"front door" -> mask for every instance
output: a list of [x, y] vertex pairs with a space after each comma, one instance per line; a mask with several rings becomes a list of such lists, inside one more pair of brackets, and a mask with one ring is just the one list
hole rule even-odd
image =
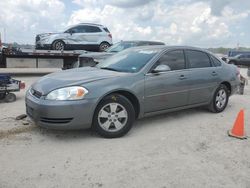
[[188, 84], [187, 84], [189, 77], [189, 72], [186, 68], [185, 58], [183, 50], [174, 50], [164, 53], [152, 68], [152, 70], [158, 65], [163, 64], [168, 65], [171, 70], [166, 72], [158, 73], [153, 73], [151, 71], [147, 74], [145, 76], [145, 113], [154, 112], [174, 108], [187, 105], [188, 101]]

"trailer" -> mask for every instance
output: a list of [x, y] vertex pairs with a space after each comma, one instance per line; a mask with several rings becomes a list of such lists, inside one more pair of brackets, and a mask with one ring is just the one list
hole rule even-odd
[[12, 48], [11, 49], [7, 49], [3, 50], [0, 54], [0, 68], [60, 68], [65, 69], [74, 68], [74, 67], [78, 61], [78, 56], [84, 53], [88, 52], [83, 50], [65, 51], [45, 50], [20, 49], [16, 49]]
[[6, 102], [14, 102], [16, 99], [16, 95], [12, 92], [19, 92], [20, 90], [25, 88], [25, 83], [19, 80], [12, 79], [10, 75], [6, 74], [0, 74], [0, 100], [4, 100]]

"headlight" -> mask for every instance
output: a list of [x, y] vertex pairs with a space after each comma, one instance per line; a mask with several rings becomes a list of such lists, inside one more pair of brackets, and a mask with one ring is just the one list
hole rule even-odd
[[51, 92], [47, 95], [45, 99], [50, 100], [79, 100], [84, 98], [84, 97], [88, 92], [88, 90], [82, 87], [78, 86], [70, 86], [72, 87], [68, 87], [57, 89]]

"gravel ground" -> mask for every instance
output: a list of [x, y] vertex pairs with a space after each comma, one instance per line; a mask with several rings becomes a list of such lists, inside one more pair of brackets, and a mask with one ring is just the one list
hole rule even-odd
[[[214, 114], [200, 108], [171, 113], [137, 121], [132, 130], [124, 137], [116, 139], [105, 139], [99, 137], [88, 130], [78, 131], [55, 131], [38, 128], [27, 120], [15, 121], [16, 116], [25, 113], [24, 98], [24, 91], [17, 94], [17, 102], [8, 104], [0, 102], [1, 111], [0, 116], [0, 188], [10, 188], [15, 187], [19, 188], [78, 187], [118, 187], [122, 188], [135, 187], [157, 187], [161, 188], [166, 187], [239, 187], [250, 188], [250, 139], [240, 140], [227, 136], [227, 130], [231, 129], [238, 113], [241, 108], [245, 108], [245, 123], [246, 133], [250, 134], [250, 84], [245, 87], [245, 95], [235, 95], [230, 98], [229, 105], [223, 113]], [[20, 77], [28, 86], [39, 77]], [[246, 73], [245, 69], [241, 72]]]

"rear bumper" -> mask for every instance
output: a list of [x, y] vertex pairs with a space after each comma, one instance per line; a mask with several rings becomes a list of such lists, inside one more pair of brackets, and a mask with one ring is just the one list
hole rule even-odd
[[25, 100], [26, 104], [26, 112], [29, 117], [39, 126], [52, 129], [60, 129], [64, 130], [69, 129], [83, 129], [90, 128], [92, 123], [92, 118], [94, 113], [96, 101], [95, 99], [90, 100], [68, 101], [52, 101], [41, 99], [39, 99], [27, 92]]

